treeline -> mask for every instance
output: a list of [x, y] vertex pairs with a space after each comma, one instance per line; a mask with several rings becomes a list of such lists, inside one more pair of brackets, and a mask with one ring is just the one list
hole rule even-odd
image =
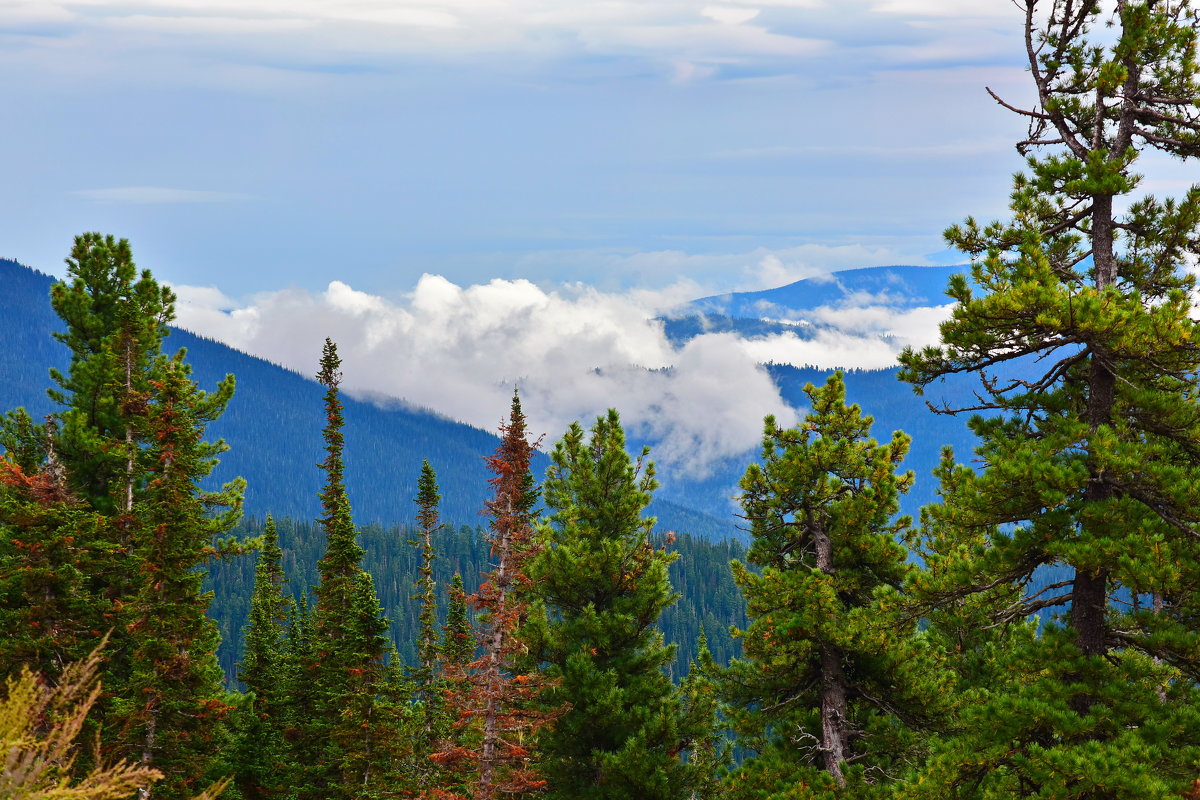
[[[663, 613], [657, 626], [677, 649], [669, 670], [676, 681], [682, 678], [697, 655], [697, 639], [703, 630], [713, 659], [724, 665], [740, 653], [740, 644], [730, 633], [731, 626], [745, 627], [745, 600], [733, 580], [730, 562], [744, 559], [746, 547], [734, 539], [717, 543], [682, 532], [668, 547], [676, 557], [669, 567], [670, 582], [680, 599]], [[387, 635], [403, 663], [415, 663], [420, 605], [413, 596], [421, 555], [414, 542], [419, 529], [408, 525], [388, 527], [372, 524], [359, 526], [358, 542], [364, 551], [363, 568], [374, 577], [380, 603], [391, 623]], [[246, 646], [242, 632], [247, 621], [255, 571], [254, 558], [236, 558], [212, 563], [206, 586], [215, 593], [208, 612], [222, 635], [217, 659], [232, 686]], [[473, 594], [485, 574], [491, 570], [490, 546], [481, 527], [447, 525], [432, 536], [437, 555], [432, 564], [439, 622], [443, 622], [454, 574], [462, 577], [466, 591]], [[285, 518], [275, 520], [283, 570], [289, 579], [285, 590], [294, 603], [317, 582], [317, 564], [325, 547], [323, 530], [316, 523]], [[263, 520], [244, 519], [232, 534], [246, 540], [262, 537]], [[662, 535], [651, 537], [657, 547], [664, 544]]]

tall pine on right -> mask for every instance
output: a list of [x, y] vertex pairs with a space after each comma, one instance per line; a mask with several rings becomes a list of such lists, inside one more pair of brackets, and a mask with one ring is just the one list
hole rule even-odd
[[1030, 171], [1015, 177], [1010, 220], [983, 225], [970, 218], [945, 233], [949, 244], [973, 256], [970, 276], [956, 276], [948, 291], [958, 305], [941, 329], [942, 345], [902, 354], [902, 376], [923, 391], [939, 379], [966, 372], [979, 378], [978, 401], [971, 410], [980, 469], [956, 471], [952, 519], [964, 540], [985, 532], [982, 545], [958, 548], [942, 534], [931, 596], [953, 597], [992, 585], [1048, 583], [1042, 592], [994, 612], [1002, 621], [1041, 611], [1052, 619], [1039, 636], [1008, 647], [1010, 681], [987, 688], [984, 701], [967, 709], [962, 730], [935, 758], [914, 794], [924, 797], [1166, 798], [1180, 796], [1197, 776], [1200, 732], [1193, 681], [1200, 666], [1195, 596], [1200, 580], [1200, 411], [1197, 400], [1200, 336], [1191, 315], [1194, 280], [1186, 268], [1198, 251], [1200, 189], [1193, 188], [1177, 201], [1140, 194], [1134, 163], [1147, 147], [1185, 160], [1200, 154], [1200, 93], [1196, 63], [1197, 15], [1187, 2], [1099, 2], [1025, 0], [1025, 43], [1037, 100], [1027, 109], [993, 97], [1028, 122], [1028, 134], [1017, 146]]

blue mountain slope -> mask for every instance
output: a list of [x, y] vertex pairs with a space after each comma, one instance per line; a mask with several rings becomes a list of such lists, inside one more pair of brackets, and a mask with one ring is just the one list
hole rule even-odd
[[[762, 291], [724, 294], [700, 299], [687, 304], [676, 313], [681, 317], [696, 314], [716, 315], [737, 319], [795, 319], [803, 317], [804, 311], [871, 295], [886, 301], [888, 305], [900, 308], [941, 305], [947, 303], [945, 289], [951, 275], [966, 270], [963, 266], [933, 267], [885, 266], [848, 270], [821, 277], [802, 280], [784, 286]], [[855, 304], [864, 305], [860, 298]]]
[[[308, 377], [176, 328], [164, 344], [169, 353], [185, 347], [200, 387], [211, 387], [228, 372], [237, 377], [237, 391], [225, 415], [209, 427], [209, 436], [224, 438], [230, 446], [213, 478], [222, 482], [240, 474], [248, 480], [246, 512], [259, 518], [269, 512], [279, 517], [314, 519], [320, 511], [316, 497], [323, 476], [315, 465], [321, 458], [322, 388]], [[345, 415], [347, 481], [357, 522], [391, 524], [413, 519], [416, 482], [422, 459], [427, 457], [437, 473], [443, 496], [443, 518], [455, 524], [482, 524], [481, 510], [489, 490], [484, 457], [495, 452], [498, 441], [494, 435], [423, 410], [394, 405], [387, 408], [347, 396]], [[0, 352], [0, 412], [22, 406], [38, 417], [54, 410], [46, 394], [49, 367], [67, 368], [69, 352], [50, 335], [62, 326], [47, 300], [53, 278], [11, 261], [0, 260], [0, 316], [8, 340]], [[731, 518], [715, 517], [663, 496], [651, 506], [664, 528], [716, 539], [737, 535]], [[549, 459], [539, 453], [534, 465], [536, 475], [544, 472]], [[508, 410], [496, 409], [498, 419]]]

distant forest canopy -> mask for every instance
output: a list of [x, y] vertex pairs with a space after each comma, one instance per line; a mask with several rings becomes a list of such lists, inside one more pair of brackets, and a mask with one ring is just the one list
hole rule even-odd
[[[679, 557], [669, 565], [672, 588], [681, 595], [677, 603], [665, 610], [658, 624], [668, 642], [678, 647], [669, 671], [675, 680], [681, 680], [697, 655], [697, 640], [702, 630], [706, 634], [709, 650], [718, 663], [725, 664], [741, 652], [739, 642], [731, 637], [730, 626], [745, 627], [745, 603], [728, 566], [733, 559], [745, 559], [745, 546], [734, 540], [714, 542], [682, 533], [667, 548]], [[359, 527], [359, 542], [365, 551], [362, 567], [374, 576], [381, 607], [392, 623], [388, 635], [403, 663], [415, 662], [420, 605], [413, 593], [420, 556], [412, 542], [419, 533], [413, 526], [384, 526], [370, 524]], [[210, 568], [208, 586], [215, 592], [209, 612], [222, 634], [218, 659], [225, 674], [232, 679], [245, 653], [242, 632], [247, 620], [255, 570], [254, 558], [238, 558], [215, 562]], [[467, 593], [474, 592], [493, 565], [482, 527], [448, 526], [433, 537], [438, 558], [433, 562], [440, 624], [444, 624], [450, 584], [455, 573], [462, 576]], [[323, 535], [315, 522], [276, 519], [288, 594], [297, 600], [317, 583], [317, 564], [324, 547]], [[263, 520], [246, 519], [234, 532], [244, 539], [262, 535]], [[664, 546], [661, 533], [654, 538], [655, 546]]]

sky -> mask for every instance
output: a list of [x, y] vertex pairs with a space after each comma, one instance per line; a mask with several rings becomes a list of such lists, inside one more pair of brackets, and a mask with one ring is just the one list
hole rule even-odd
[[1008, 0], [789, 0], [702, 2], [678, 0], [0, 0], [0, 101], [8, 112], [0, 133], [5, 190], [0, 209], [0, 255], [58, 272], [73, 234], [94, 229], [129, 237], [141, 262], [169, 281], [214, 286], [237, 296], [292, 286], [322, 291], [334, 276], [364, 291], [387, 295], [408, 292], [426, 271], [465, 285], [497, 278], [586, 283], [606, 289], [667, 286], [681, 275], [717, 288], [755, 288], [812, 270], [886, 263], [947, 263], [939, 231], [966, 214], [1001, 213], [1021, 123], [986, 97], [985, 84], [1019, 98], [1024, 92], [1018, 12]]
[[[323, 337], [339, 340], [350, 390], [404, 398], [481, 427], [495, 428], [513, 385], [520, 383], [534, 427], [556, 437], [566, 423], [615, 406], [669, 458], [694, 467], [753, 448], [765, 412], [795, 420], [759, 364], [771, 360], [827, 366], [886, 368], [901, 345], [932, 343], [948, 307], [902, 308], [854, 297], [823, 312], [840, 327], [822, 341], [709, 334], [677, 347], [653, 319], [686, 300], [720, 292], [767, 288], [856, 266], [960, 264], [939, 233], [968, 214], [988, 219], [1003, 214], [1023, 123], [988, 97], [985, 85], [1018, 104], [1031, 94], [1022, 64], [1021, 15], [1009, 0], [38, 0], [0, 0], [0, 188], [0, 255], [58, 275], [74, 234], [91, 229], [130, 238], [138, 262], [180, 292], [180, 324], [306, 373], [313, 371]], [[1162, 186], [1187, 182], [1168, 170]]]

